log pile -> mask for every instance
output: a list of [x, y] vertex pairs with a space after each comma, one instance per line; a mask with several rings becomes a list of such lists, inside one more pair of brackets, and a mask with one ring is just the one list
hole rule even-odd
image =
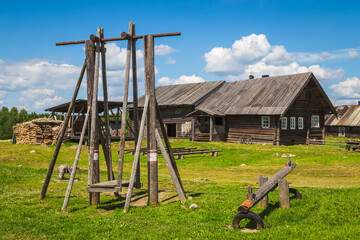
[[52, 120], [51, 118], [39, 118], [27, 122], [16, 124], [13, 128], [17, 144], [53, 144], [56, 142], [55, 139], [63, 124], [63, 121]]

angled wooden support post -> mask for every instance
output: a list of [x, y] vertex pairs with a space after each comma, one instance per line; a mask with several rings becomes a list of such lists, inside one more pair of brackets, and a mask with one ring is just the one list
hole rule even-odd
[[[263, 199], [259, 201], [259, 207], [261, 208], [268, 207], [268, 195], [266, 195]], [[268, 177], [266, 176], [259, 176], [258, 180], [259, 188], [260, 188], [268, 181]]]
[[[135, 143], [137, 142], [139, 134], [138, 112], [138, 92], [137, 77], [137, 73], [136, 52], [136, 39], [132, 39], [132, 45], [131, 43], [132, 49], [131, 48], [132, 56], [132, 66], [133, 86], [133, 109], [134, 129], [134, 135]], [[136, 173], [135, 182], [135, 187], [139, 189], [140, 187], [141, 189], [140, 174], [140, 162], [138, 159], [138, 165]], [[130, 32], [131, 36], [135, 36], [135, 23], [132, 22], [132, 27]]]
[[[122, 115], [121, 119], [120, 140], [120, 149], [119, 154], [118, 173], [118, 177], [117, 182], [119, 188], [122, 189], [122, 187], [123, 167], [124, 155], [125, 142], [126, 134], [126, 121], [128, 96], [129, 82], [130, 65], [131, 51], [131, 39], [129, 39], [127, 44], [126, 65], [125, 73], [124, 92], [123, 100]], [[131, 22], [130, 21], [129, 27], [129, 31], [131, 30], [132, 26]]]
[[135, 180], [135, 176], [137, 171], [137, 169], [139, 166], [138, 162], [139, 162], [140, 153], [145, 124], [147, 117], [147, 113], [149, 102], [149, 95], [146, 95], [145, 98], [144, 106], [142, 116], [140, 127], [139, 134], [136, 146], [134, 160], [128, 189], [124, 208], [124, 212], [125, 212], [129, 209], [132, 194]]
[[[156, 105], [157, 119], [159, 122], [160, 127], [162, 134], [163, 135], [167, 151], [168, 151], [169, 157], [173, 168], [178, 178], [183, 192], [184, 192], [184, 190], [179, 172], [177, 166], [169, 139], [166, 132], [165, 125], [163, 121], [162, 115], [159, 107], [157, 102], [156, 100]], [[178, 157], [182, 156], [182, 159], [184, 159], [184, 155], [178, 155]]]
[[[93, 87], [91, 103], [91, 119], [90, 138], [90, 142], [89, 155], [91, 160], [90, 162], [91, 180], [91, 184], [98, 183], [100, 181], [99, 170], [99, 154], [98, 131], [98, 123], [97, 125], [98, 117], [98, 91], [99, 69], [100, 45], [98, 41], [96, 45], [95, 56], [95, 62], [93, 80]], [[100, 202], [100, 193], [96, 192], [90, 192], [90, 205], [98, 205]], [[100, 28], [98, 26], [97, 34], [100, 38]]]
[[[109, 117], [108, 100], [107, 82], [106, 65], [106, 58], [105, 54], [106, 54], [105, 42], [101, 41], [101, 54], [102, 76], [103, 88], [104, 106], [105, 128], [105, 140], [107, 149], [105, 154], [108, 156], [104, 158], [107, 159], [108, 173], [108, 179], [109, 181], [114, 179], [113, 175], [112, 164], [111, 144], [110, 123]], [[104, 39], [104, 31], [102, 27], [100, 30], [100, 39]]]
[[178, 178], [173, 166], [167, 153], [163, 143], [161, 139], [161, 137], [157, 129], [155, 129], [156, 139], [163, 157], [165, 161], [171, 177], [174, 184], [179, 197], [182, 203], [183, 201], [183, 204], [186, 200], [185, 192], [184, 191], [182, 187], [181, 180]]
[[69, 200], [72, 188], [75, 178], [76, 170], [80, 156], [82, 146], [88, 122], [89, 122], [90, 108], [88, 108], [83, 126], [77, 151], [73, 166], [72, 165], [72, 170], [66, 193], [63, 204], [62, 209], [63, 212], [67, 211], [67, 207]]
[[41, 199], [45, 198], [47, 189], [50, 181], [51, 177], [61, 146], [64, 136], [66, 132], [70, 117], [71, 113], [73, 110], [75, 106], [75, 101], [77, 97], [81, 84], [85, 71], [87, 65], [85, 60], [79, 77], [77, 83], [74, 93], [67, 112], [65, 120], [59, 134], [55, 150], [50, 163], [44, 183], [42, 189], [41, 193], [40, 198]]

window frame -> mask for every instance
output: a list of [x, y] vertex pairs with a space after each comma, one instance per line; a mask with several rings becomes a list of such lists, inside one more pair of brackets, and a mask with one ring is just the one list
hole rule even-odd
[[[270, 116], [262, 116], [261, 119], [261, 128], [270, 128]], [[267, 124], [269, 125], [265, 126], [264, 125], [265, 119], [269, 119], [268, 120]]]
[[281, 130], [287, 130], [287, 117], [282, 117], [281, 120]]
[[[304, 130], [304, 118], [302, 117], [298, 117], [298, 129], [302, 130], [303, 128]], [[301, 121], [301, 126], [300, 124]]]
[[[320, 119], [319, 115], [311, 115], [311, 128], [320, 128]], [[314, 119], [317, 119], [317, 123], [315, 126], [314, 122], [315, 123]]]
[[290, 117], [289, 126], [291, 130], [295, 130], [296, 128], [296, 117]]

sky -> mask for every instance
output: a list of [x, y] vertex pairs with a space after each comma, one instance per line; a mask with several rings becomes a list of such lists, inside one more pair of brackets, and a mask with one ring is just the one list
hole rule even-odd
[[[0, 0], [0, 83], [0, 107], [15, 107], [33, 112], [41, 113], [48, 107], [70, 101], [85, 57], [84, 45], [55, 46], [55, 42], [86, 40], [92, 34], [96, 34], [97, 27], [104, 28], [105, 38], [119, 37], [122, 32], [128, 32], [129, 20], [135, 23], [137, 35], [174, 32], [181, 32], [181, 36], [177, 36], [155, 39], [156, 86], [187, 83], [220, 80], [233, 81], [246, 80], [251, 73], [256, 78], [266, 74], [274, 76], [306, 72], [313, 72], [334, 105], [347, 104], [356, 104], [360, 97], [360, 1], [303, 0], [299, 1], [253, 0], [216, 0], [198, 1], [194, 0], [168, 1], [155, 0], [147, 1], [35, 1], [10, 1]], [[106, 43], [107, 50], [106, 54], [109, 98], [115, 101], [122, 101], [125, 72], [126, 41]], [[137, 40], [137, 56], [139, 91], [140, 96], [144, 93], [143, 41]], [[84, 83], [77, 98], [86, 98], [86, 87]], [[100, 86], [98, 98], [102, 98], [102, 90]], [[130, 101], [132, 94], [130, 85]]]

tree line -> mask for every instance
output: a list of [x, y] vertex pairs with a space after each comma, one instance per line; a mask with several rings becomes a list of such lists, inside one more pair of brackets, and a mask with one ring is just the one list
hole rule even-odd
[[2, 140], [7, 139], [11, 139], [13, 134], [13, 127], [15, 124], [24, 122], [29, 121], [33, 119], [45, 117], [49, 117], [49, 114], [43, 114], [45, 113], [38, 114], [34, 112], [30, 113], [29, 113], [24, 109], [20, 109], [22, 110], [18, 111], [17, 107], [12, 107], [9, 112], [9, 110], [7, 107], [3, 106], [0, 112], [0, 139]]

